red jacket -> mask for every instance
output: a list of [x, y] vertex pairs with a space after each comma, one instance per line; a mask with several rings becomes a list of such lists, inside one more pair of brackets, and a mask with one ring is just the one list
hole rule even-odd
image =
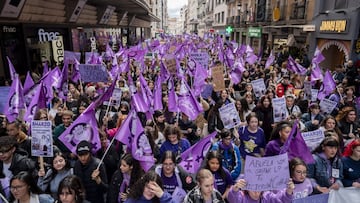
[[292, 84], [288, 84], [286, 88], [286, 90], [283, 84], [281, 83], [279, 83], [276, 87], [276, 93], [277, 97], [281, 97], [284, 96], [285, 92], [289, 90], [291, 90], [291, 93], [294, 94], [294, 86]]

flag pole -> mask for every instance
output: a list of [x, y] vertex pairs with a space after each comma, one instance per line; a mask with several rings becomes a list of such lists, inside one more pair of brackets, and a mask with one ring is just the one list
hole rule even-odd
[[98, 170], [103, 162], [103, 161], [109, 150], [114, 141], [116, 136], [114, 136], [110, 142], [109, 145], [105, 151], [96, 169], [97, 170]]

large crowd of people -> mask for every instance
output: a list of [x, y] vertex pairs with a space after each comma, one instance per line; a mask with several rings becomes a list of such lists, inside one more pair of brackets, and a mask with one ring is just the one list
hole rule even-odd
[[[175, 93], [180, 96], [183, 90], [183, 80], [192, 92], [199, 79], [199, 75], [189, 73], [191, 67], [188, 53], [183, 54], [176, 52], [178, 74], [170, 74], [170, 79], [165, 77], [159, 87], [156, 80], [164, 76], [161, 69], [165, 68], [160, 52], [175, 51], [168, 46], [160, 50], [149, 62], [142, 58], [123, 58], [118, 61], [117, 66], [127, 62], [130, 69], [115, 74], [115, 87], [121, 89], [121, 99], [118, 106], [92, 105], [112, 83], [71, 81], [70, 73], [66, 100], [62, 99], [56, 90], [46, 109], [38, 109], [33, 118], [35, 120], [48, 120], [52, 122], [53, 144], [53, 157], [43, 157], [43, 162], [31, 154], [31, 144], [32, 136], [29, 129], [29, 124], [20, 118], [11, 121], [3, 114], [0, 132], [0, 202], [37, 203], [59, 202], [66, 203], [104, 203], [179, 202], [192, 203], [226, 202], [231, 203], [244, 202], [291, 202], [296, 199], [337, 190], [342, 187], [355, 187], [360, 192], [360, 170], [359, 107], [356, 99], [360, 94], [360, 67], [356, 67], [350, 60], [343, 64], [334, 64], [333, 78], [337, 88], [325, 97], [338, 103], [336, 107], [331, 113], [321, 112], [318, 99], [311, 99], [305, 93], [304, 81], [311, 81], [314, 89], [321, 91], [321, 79], [315, 81], [311, 79], [314, 64], [305, 63], [307, 59], [301, 58], [295, 60], [307, 68], [305, 73], [294, 72], [286, 67], [289, 54], [286, 48], [277, 55], [269, 68], [264, 64], [271, 53], [266, 53], [254, 63], [245, 61], [240, 80], [236, 82], [232, 76], [234, 63], [229, 62], [228, 49], [234, 55], [233, 61], [247, 54], [236, 55], [237, 49], [229, 42], [222, 41], [218, 38], [210, 39], [190, 39], [200, 47], [195, 49], [191, 43], [184, 45], [193, 51], [207, 52], [209, 69], [215, 65], [223, 65], [225, 87], [218, 92], [210, 73], [204, 80], [203, 89], [210, 86], [210, 93], [205, 97], [198, 93], [196, 100], [202, 110], [194, 120], [182, 110], [174, 111], [170, 93], [170, 80], [174, 83]], [[293, 128], [295, 120], [302, 132], [308, 132], [320, 129], [325, 136], [312, 152], [314, 163], [305, 163], [299, 156], [289, 160], [289, 170], [290, 178], [282, 190], [254, 191], [245, 189], [248, 181], [244, 176], [244, 165], [248, 156], [263, 157], [279, 155]], [[139, 91], [150, 91], [153, 96], [160, 87], [163, 108], [146, 112], [135, 112], [140, 120], [152, 151], [155, 164], [149, 170], [143, 167], [125, 144], [113, 139], [135, 107], [133, 97], [132, 82]], [[89, 106], [96, 109], [97, 126], [101, 148], [95, 152], [91, 140], [82, 140], [77, 144], [74, 152], [59, 138], [66, 130]], [[191, 173], [179, 165], [183, 153], [213, 132], [218, 132], [196, 173]], [[226, 129], [222, 120], [219, 109], [230, 103], [234, 103], [240, 122], [233, 129]], [[151, 51], [167, 43], [177, 44], [185, 40], [183, 35], [172, 38], [152, 39], [142, 44]], [[286, 119], [274, 123], [273, 98], [286, 98]], [[256, 96], [251, 81], [263, 78], [267, 89], [263, 94]], [[114, 56], [105, 51], [101, 63], [112, 69]], [[146, 90], [141, 88], [143, 82], [141, 78], [145, 78]], [[75, 65], [69, 64], [69, 70], [75, 71]]]

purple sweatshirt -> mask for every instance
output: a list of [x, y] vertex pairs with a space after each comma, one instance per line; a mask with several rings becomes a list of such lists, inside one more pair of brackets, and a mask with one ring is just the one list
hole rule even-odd
[[273, 140], [269, 142], [268, 143], [265, 148], [265, 156], [272, 156], [279, 155], [281, 148], [283, 145], [283, 143], [281, 143], [280, 139], [276, 139], [274, 140]]
[[249, 195], [245, 195], [244, 191], [240, 190], [236, 192], [231, 188], [228, 195], [227, 200], [228, 198], [229, 203], [277, 203], [291, 203], [292, 201], [293, 196], [287, 194], [285, 189], [281, 190], [276, 193], [275, 193], [268, 191], [263, 192], [261, 197], [259, 200], [255, 200], [251, 199]]
[[[152, 200], [146, 200], [144, 196], [141, 196], [140, 198], [136, 200], [131, 198], [128, 199], [124, 202], [127, 203], [151, 203], [154, 201]], [[172, 198], [172, 197], [169, 193], [165, 192], [164, 193], [160, 199], [160, 203], [175, 203], [175, 202]]]

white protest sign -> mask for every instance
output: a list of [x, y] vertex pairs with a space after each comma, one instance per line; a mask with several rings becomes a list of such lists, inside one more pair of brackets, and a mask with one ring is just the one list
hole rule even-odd
[[272, 100], [273, 110], [274, 122], [279, 122], [285, 119], [287, 115], [286, 108], [286, 102], [284, 97], [280, 97], [282, 98], [273, 98]]
[[329, 196], [328, 203], [358, 203], [360, 198], [360, 193], [358, 188], [353, 187], [349, 187], [343, 188], [345, 187], [340, 187], [339, 190], [330, 190]]
[[219, 107], [219, 112], [220, 116], [225, 128], [227, 129], [231, 129], [238, 125], [241, 121], [238, 113], [236, 110], [234, 103], [230, 103], [226, 105], [220, 108]]
[[319, 90], [315, 89], [311, 89], [311, 101], [316, 101], [317, 99], [318, 94]]
[[53, 155], [53, 150], [52, 129], [52, 125], [51, 121], [46, 121], [32, 120], [31, 123], [31, 133], [32, 137], [31, 142], [31, 155], [33, 156], [52, 157]]
[[[120, 88], [114, 88], [111, 98], [111, 103], [110, 105], [112, 106], [119, 107], [120, 105], [122, 94], [122, 92]], [[104, 101], [103, 104], [105, 105], [109, 105], [109, 101]]]
[[294, 199], [293, 199], [292, 203], [328, 203], [329, 196], [328, 192], [327, 194], [321, 194], [308, 196], [304, 198]]
[[264, 81], [264, 79], [262, 78], [259, 79], [250, 81], [253, 87], [253, 90], [256, 97], [259, 98], [264, 95], [266, 91], [266, 87]]
[[290, 178], [289, 172], [288, 157], [287, 153], [285, 153], [280, 155], [267, 157], [260, 157], [246, 156], [246, 159], [244, 171], [244, 178], [247, 182], [245, 190], [256, 191], [279, 190], [286, 188], [289, 181], [289, 176]]
[[304, 92], [306, 97], [304, 98], [309, 99], [311, 99], [311, 88], [312, 90], [311, 82], [309, 81], [304, 81]]
[[338, 103], [329, 99], [324, 98], [324, 99], [320, 101], [319, 106], [320, 106], [320, 110], [325, 113], [329, 114], [336, 108], [337, 104]]
[[201, 64], [205, 69], [208, 69], [209, 60], [209, 56], [208, 53], [204, 52], [192, 52], [194, 53], [190, 53], [191, 58], [192, 58], [197, 62]]
[[301, 134], [304, 140], [310, 151], [313, 151], [321, 142], [324, 138], [324, 132], [322, 130], [318, 129], [318, 130], [306, 132], [302, 132]]

